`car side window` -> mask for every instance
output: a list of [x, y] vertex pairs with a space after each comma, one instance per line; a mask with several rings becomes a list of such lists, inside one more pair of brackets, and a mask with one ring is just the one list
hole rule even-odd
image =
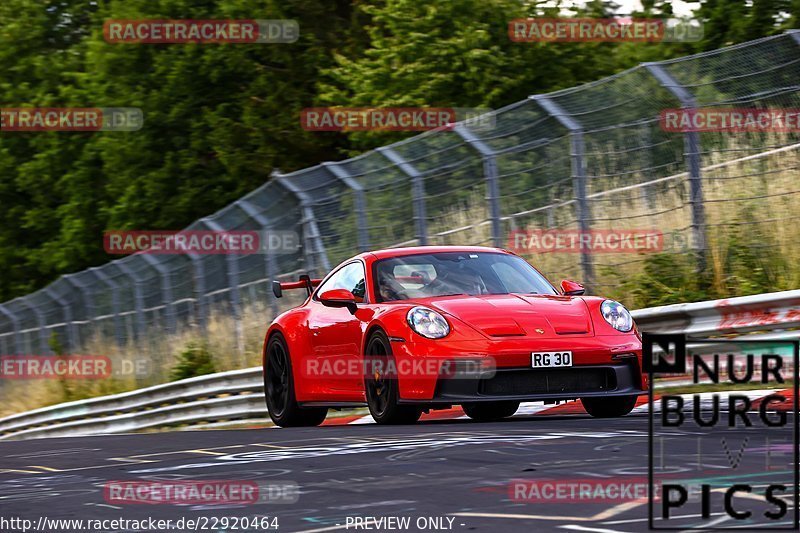
[[335, 288], [335, 283], [341, 272], [341, 270], [336, 272], [319, 287], [316, 294], [321, 294]]
[[335, 289], [345, 289], [350, 291], [354, 295], [357, 302], [363, 302], [366, 293], [365, 280], [365, 273], [363, 265], [359, 262], [354, 262], [345, 266], [338, 271], [318, 289], [318, 294]]

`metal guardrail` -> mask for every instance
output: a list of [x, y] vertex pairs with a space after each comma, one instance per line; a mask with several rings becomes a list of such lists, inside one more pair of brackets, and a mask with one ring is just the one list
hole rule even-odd
[[156, 427], [173, 426], [211, 421], [264, 417], [266, 413], [263, 395], [263, 383], [261, 367], [254, 367], [196, 377], [119, 394], [60, 404], [14, 415], [0, 419], [0, 439], [67, 436], [93, 434], [120, 433]]
[[691, 336], [711, 336], [738, 335], [755, 332], [770, 331], [770, 338], [776, 338], [773, 330], [781, 330], [777, 338], [795, 338], [800, 336], [800, 331], [791, 330], [800, 327], [800, 290], [780, 292], [687, 304], [676, 304], [639, 310], [632, 313], [640, 329], [656, 333], [685, 333]]
[[[193, 378], [110, 396], [60, 404], [10, 416], [0, 419], [0, 439], [17, 439], [119, 433], [154, 428], [266, 417], [261, 367], [255, 367]], [[795, 290], [721, 300], [664, 306], [639, 310], [632, 313], [641, 330], [652, 332], [669, 333], [686, 333], [693, 336], [725, 338], [747, 334], [749, 338], [757, 339], [768, 335], [750, 333], [769, 332], [769, 338], [800, 338], [800, 317], [800, 290]]]

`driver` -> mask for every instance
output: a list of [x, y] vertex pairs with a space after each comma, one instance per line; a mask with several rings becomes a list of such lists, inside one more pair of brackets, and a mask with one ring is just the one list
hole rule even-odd
[[385, 271], [381, 270], [379, 274], [379, 280], [378, 287], [381, 298], [384, 301], [402, 300], [408, 298], [404, 288], [395, 278], [393, 271]]
[[487, 294], [488, 292], [481, 276], [473, 269], [459, 264], [457, 267], [450, 267], [442, 272], [428, 287], [432, 295], [464, 294], [473, 295]]

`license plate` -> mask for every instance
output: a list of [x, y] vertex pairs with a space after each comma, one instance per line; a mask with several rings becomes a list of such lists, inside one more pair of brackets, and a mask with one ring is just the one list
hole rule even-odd
[[562, 351], [560, 352], [532, 352], [531, 357], [532, 367], [535, 368], [563, 367], [572, 367], [572, 351]]

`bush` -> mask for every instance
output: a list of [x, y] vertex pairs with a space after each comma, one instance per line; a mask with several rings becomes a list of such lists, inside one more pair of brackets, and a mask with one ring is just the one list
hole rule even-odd
[[[646, 256], [643, 261], [640, 272], [620, 280], [619, 287], [620, 296], [627, 295], [629, 300], [625, 303], [632, 309], [639, 309], [647, 307], [706, 300], [709, 296], [708, 291], [703, 288], [704, 283], [695, 271], [695, 260], [691, 254], [658, 253]], [[625, 274], [620, 274], [612, 269], [605, 269], [604, 274], [611, 277], [622, 278]]]
[[174, 381], [214, 373], [216, 370], [211, 352], [205, 343], [200, 343], [190, 342], [177, 356], [177, 363], [171, 372], [171, 379]]

